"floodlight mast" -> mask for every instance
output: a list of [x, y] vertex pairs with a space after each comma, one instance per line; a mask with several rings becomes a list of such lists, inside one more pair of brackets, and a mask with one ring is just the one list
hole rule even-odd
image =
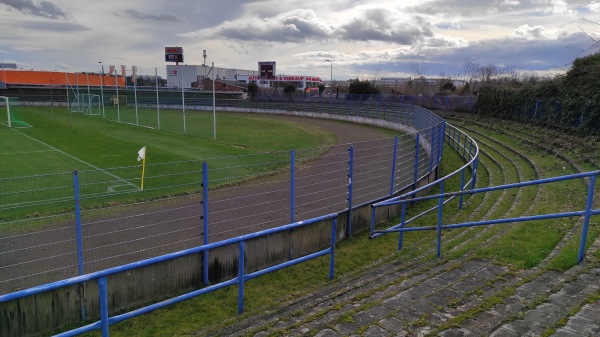
[[327, 62], [330, 62], [330, 98], [332, 95], [333, 86], [332, 69], [332, 61], [329, 59], [324, 60]]
[[[216, 114], [215, 87], [215, 81], [214, 76], [213, 74], [212, 83], [212, 87], [213, 107], [213, 137], [215, 141], [217, 139], [216, 132]], [[212, 71], [213, 71], [214, 67], [214, 62], [211, 63], [211, 68], [206, 76], [209, 76]]]

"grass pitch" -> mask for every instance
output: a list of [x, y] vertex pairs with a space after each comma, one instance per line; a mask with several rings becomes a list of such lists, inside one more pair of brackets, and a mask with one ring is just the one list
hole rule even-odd
[[[99, 116], [92, 117], [70, 112], [62, 108], [47, 108], [17, 107], [22, 117], [32, 128], [0, 128], [0, 174], [0, 178], [92, 169], [137, 165], [137, 151], [143, 146], [147, 146], [147, 164], [244, 155], [277, 151], [287, 151], [293, 148], [300, 149], [311, 148], [335, 143], [335, 136], [313, 127], [291, 122], [270, 119], [256, 115], [218, 112], [216, 117], [217, 139], [213, 139], [213, 112], [186, 111], [186, 133], [171, 131], [174, 127], [159, 130], [106, 120]], [[183, 124], [182, 111], [161, 111], [161, 121], [164, 125]], [[126, 109], [121, 108], [122, 117], [132, 113], [131, 108]]]
[[[289, 165], [289, 150], [313, 148], [334, 144], [337, 140], [335, 136], [313, 126], [256, 115], [217, 112], [217, 140], [213, 138], [213, 112], [188, 111], [185, 116], [186, 133], [117, 122], [102, 116], [88, 116], [71, 112], [65, 108], [29, 107], [17, 107], [20, 118], [32, 126], [27, 128], [14, 128], [0, 127], [0, 211], [3, 219], [8, 221], [37, 214], [62, 213], [72, 208], [74, 177], [72, 172], [78, 170], [81, 197], [87, 198], [86, 207], [103, 207], [108, 202], [121, 203], [158, 198], [175, 194], [197, 192], [201, 189], [202, 174], [201, 161], [209, 162], [211, 187], [283, 169]], [[161, 116], [162, 125], [183, 125], [182, 111], [163, 110]], [[137, 161], [138, 149], [147, 146], [143, 194], [139, 193], [141, 188], [142, 162]], [[136, 116], [133, 108], [120, 108], [120, 117]], [[139, 109], [138, 118], [144, 111]]]

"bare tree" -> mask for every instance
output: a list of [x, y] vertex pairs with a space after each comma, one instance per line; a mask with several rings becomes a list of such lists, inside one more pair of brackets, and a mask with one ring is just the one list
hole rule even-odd
[[482, 81], [483, 82], [489, 83], [498, 73], [498, 69], [495, 65], [489, 64], [487, 66], [483, 67], [480, 68], [480, 72]]
[[463, 74], [464, 78], [462, 78], [466, 81], [473, 81], [479, 72], [480, 65], [472, 60], [468, 60], [464, 62], [463, 67]]

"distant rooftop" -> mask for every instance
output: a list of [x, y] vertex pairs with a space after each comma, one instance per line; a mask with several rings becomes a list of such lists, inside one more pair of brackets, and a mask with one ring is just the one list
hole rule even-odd
[[17, 64], [15, 63], [0, 63], [0, 69], [17, 69]]

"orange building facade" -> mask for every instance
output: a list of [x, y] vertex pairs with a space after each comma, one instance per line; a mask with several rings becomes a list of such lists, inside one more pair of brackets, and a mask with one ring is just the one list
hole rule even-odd
[[95, 86], [97, 87], [104, 86], [108, 87], [113, 86], [125, 86], [126, 81], [124, 76], [118, 77], [107, 75], [79, 73], [75, 73], [48, 71], [24, 70], [4, 69], [0, 69], [0, 81], [8, 85], [25, 85], [48, 86]]

